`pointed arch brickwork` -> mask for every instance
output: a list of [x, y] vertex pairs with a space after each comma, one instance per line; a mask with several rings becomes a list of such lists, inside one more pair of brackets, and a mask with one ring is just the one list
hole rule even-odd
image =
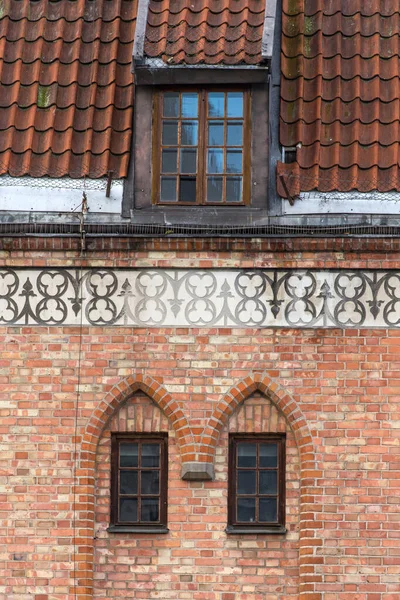
[[93, 543], [94, 531], [94, 497], [95, 475], [95, 461], [98, 441], [106, 424], [114, 412], [130, 397], [139, 390], [145, 393], [166, 415], [175, 431], [177, 441], [180, 448], [182, 460], [191, 460], [194, 456], [194, 448], [193, 437], [186, 418], [178, 404], [158, 381], [148, 376], [142, 375], [130, 376], [113, 387], [94, 411], [89, 420], [82, 436], [80, 457], [76, 472], [75, 503], [76, 526], [75, 547], [75, 580], [70, 589], [70, 600], [92, 600], [94, 547]]
[[318, 584], [321, 580], [321, 575], [317, 572], [323, 559], [317, 550], [322, 546], [321, 525], [319, 518], [321, 507], [318, 501], [318, 479], [323, 476], [322, 471], [317, 468], [313, 439], [306, 419], [295, 399], [290, 396], [284, 388], [267, 374], [256, 373], [247, 377], [232, 387], [218, 403], [213, 412], [202, 434], [200, 444], [200, 451], [207, 461], [213, 462], [220, 433], [227, 424], [229, 418], [246, 399], [257, 390], [265, 395], [285, 416], [294, 434], [299, 451], [301, 468], [300, 517], [300, 557], [299, 561], [300, 573], [300, 588], [299, 600], [322, 600], [322, 592], [318, 591]]

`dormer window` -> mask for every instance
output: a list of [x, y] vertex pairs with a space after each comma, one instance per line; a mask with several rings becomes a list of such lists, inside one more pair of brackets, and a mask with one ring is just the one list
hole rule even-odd
[[239, 89], [180, 89], [165, 89], [156, 93], [154, 99], [153, 178], [153, 204], [205, 205], [247, 204], [249, 198], [250, 144], [249, 94], [247, 90]]

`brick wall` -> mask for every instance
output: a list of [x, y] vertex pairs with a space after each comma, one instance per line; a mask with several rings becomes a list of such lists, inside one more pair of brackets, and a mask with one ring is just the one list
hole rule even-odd
[[[96, 465], [95, 490], [96, 536], [94, 566], [94, 598], [125, 598], [131, 595], [138, 599], [159, 598], [167, 599], [206, 598], [213, 600], [217, 598], [242, 600], [260, 597], [298, 599], [299, 550], [299, 508], [300, 478], [299, 455], [294, 436], [284, 416], [264, 397], [250, 397], [239, 411], [232, 416], [220, 439], [216, 454], [216, 476], [213, 482], [183, 482], [180, 477], [180, 459], [174, 431], [163, 414], [148, 397], [139, 393], [122, 405], [105, 429], [99, 444]], [[228, 432], [287, 432], [287, 535], [254, 536], [226, 535], [224, 529], [227, 519], [227, 465]], [[108, 534], [106, 530], [109, 521], [110, 457], [110, 431], [150, 432], [169, 431], [169, 478], [168, 519], [170, 534], [166, 536]]]
[[[76, 600], [123, 597], [148, 599], [211, 600], [396, 600], [399, 594], [399, 430], [400, 330], [165, 329], [42, 327], [0, 327], [0, 542], [0, 600]], [[229, 536], [225, 535], [226, 445], [228, 429], [255, 427], [261, 418], [267, 427], [288, 431], [289, 534], [285, 536]], [[171, 458], [170, 533], [159, 537], [106, 534], [108, 495], [108, 431], [122, 426], [169, 429]], [[325, 249], [314, 255], [306, 249], [286, 251], [284, 242], [269, 253], [253, 245], [228, 252], [138, 247], [127, 254], [120, 250], [86, 256], [84, 264], [147, 265], [253, 266], [262, 263], [271, 266], [362, 266], [399, 268], [398, 253], [388, 253], [374, 241], [360, 255]], [[183, 445], [198, 441], [212, 414], [215, 419], [207, 434], [215, 445], [216, 480], [209, 483], [187, 483], [178, 477]], [[80, 256], [73, 250], [52, 253], [23, 249], [0, 253], [4, 265], [80, 265]], [[80, 389], [76, 439], [74, 427], [80, 362]], [[253, 397], [257, 389], [265, 398]], [[148, 396], [136, 395], [139, 387]]]

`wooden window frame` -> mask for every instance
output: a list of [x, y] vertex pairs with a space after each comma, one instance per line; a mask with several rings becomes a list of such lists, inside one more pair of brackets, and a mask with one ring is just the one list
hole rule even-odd
[[[205, 86], [201, 87], [183, 86], [170, 86], [157, 89], [154, 94], [153, 103], [152, 175], [152, 205], [178, 207], [184, 206], [195, 207], [238, 207], [249, 206], [251, 201], [251, 147], [252, 143], [251, 128], [251, 89], [247, 86]], [[183, 202], [178, 200], [174, 202], [161, 201], [160, 196], [161, 160], [162, 108], [162, 95], [167, 92], [195, 92], [199, 94], [198, 133], [198, 143], [197, 147], [198, 155], [196, 191], [196, 202]], [[242, 202], [228, 202], [223, 200], [219, 202], [206, 202], [207, 175], [206, 158], [207, 145], [206, 141], [207, 125], [209, 120], [217, 120], [230, 121], [226, 115], [222, 118], [214, 117], [210, 119], [207, 113], [207, 93], [212, 92], [243, 92], [243, 154], [243, 168], [241, 176], [243, 179]], [[213, 175], [226, 178], [228, 172], [224, 171], [223, 173]], [[223, 148], [225, 157], [226, 148], [231, 147], [224, 144]], [[180, 149], [180, 139], [177, 145]]]
[[[107, 531], [116, 532], [120, 531], [129, 532], [150, 532], [165, 533], [168, 531], [167, 526], [167, 504], [168, 482], [168, 433], [111, 433], [111, 461], [110, 526]], [[130, 469], [126, 467], [121, 468], [119, 463], [120, 447], [122, 442], [135, 443], [139, 443], [139, 448], [138, 455], [139, 459], [137, 468], [130, 468], [138, 472], [138, 492], [137, 496], [139, 508], [142, 495], [140, 492], [140, 472], [143, 470], [155, 470], [155, 468], [141, 466], [141, 455], [140, 448], [142, 443], [156, 443], [160, 445], [160, 463], [159, 470], [160, 474], [159, 501], [159, 521], [155, 522], [149, 522], [141, 521], [135, 522], [119, 521], [119, 502], [121, 495], [119, 489], [119, 471]]]
[[[230, 434], [229, 439], [229, 449], [228, 464], [229, 468], [228, 481], [228, 524], [226, 529], [226, 533], [285, 533], [285, 503], [286, 483], [285, 479], [286, 445], [286, 434], [275, 434]], [[245, 522], [237, 521], [236, 516], [237, 484], [237, 474], [238, 468], [236, 459], [237, 455], [237, 445], [241, 442], [246, 442], [259, 444], [266, 443], [277, 443], [278, 447], [277, 486], [277, 521], [273, 522], [256, 521], [254, 522]], [[256, 470], [258, 479], [258, 473], [262, 470], [273, 470], [273, 468], [260, 468], [257, 462], [256, 468], [251, 468], [251, 470]], [[258, 500], [262, 495], [257, 493], [253, 496]]]

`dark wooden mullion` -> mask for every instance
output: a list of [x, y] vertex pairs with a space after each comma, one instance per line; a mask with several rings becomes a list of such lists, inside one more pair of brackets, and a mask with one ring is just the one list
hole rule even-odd
[[243, 146], [242, 165], [242, 203], [249, 204], [251, 195], [251, 121], [250, 98], [250, 90], [245, 90], [243, 98], [243, 137], [242, 142]]
[[154, 133], [152, 137], [153, 142], [152, 145], [152, 203], [155, 204], [160, 200], [161, 188], [161, 184], [160, 180], [161, 176], [161, 166], [162, 152], [158, 149], [161, 147], [162, 137], [162, 112], [162, 108], [160, 108], [161, 103], [160, 101], [161, 93], [157, 92], [154, 97], [153, 112], [153, 123]]
[[260, 523], [259, 514], [259, 502], [260, 498], [259, 489], [259, 476], [260, 470], [259, 465], [260, 443], [261, 442], [256, 442], [256, 504], [256, 517], [255, 519], [256, 523]]
[[178, 123], [178, 129], [177, 152], [177, 167], [176, 190], [176, 195], [177, 203], [179, 204], [181, 200], [180, 197], [180, 189], [181, 167], [181, 140], [182, 118], [182, 94], [183, 93], [179, 92], [179, 100]]
[[202, 204], [206, 204], [207, 176], [207, 134], [208, 116], [207, 103], [208, 99], [207, 92], [204, 90], [198, 90], [199, 105], [198, 114], [198, 145], [197, 150], [198, 154], [197, 165], [198, 172], [196, 178], [196, 205]]
[[222, 178], [222, 204], [226, 204], [228, 202], [228, 198], [226, 196], [226, 167], [227, 155], [226, 150], [228, 131], [228, 123], [227, 119], [228, 115], [228, 96], [227, 92], [224, 92], [224, 114], [223, 118], [224, 126], [224, 145], [222, 149], [223, 157], [223, 161], [224, 161], [222, 169], [223, 169]]

